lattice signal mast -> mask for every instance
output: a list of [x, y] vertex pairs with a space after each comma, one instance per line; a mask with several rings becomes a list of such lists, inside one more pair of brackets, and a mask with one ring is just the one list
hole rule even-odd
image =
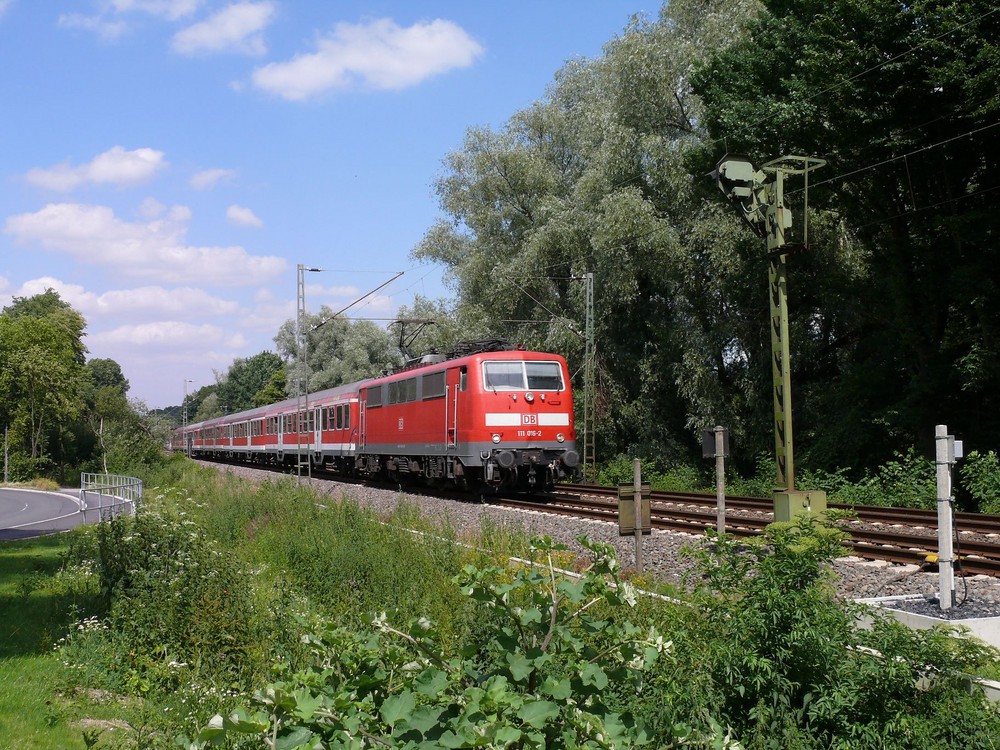
[[[723, 194], [740, 209], [742, 217], [757, 235], [766, 240], [769, 263], [770, 316], [771, 328], [775, 450], [777, 470], [774, 498], [775, 521], [787, 520], [807, 510], [821, 511], [826, 509], [825, 493], [796, 490], [795, 486], [792, 425], [791, 386], [788, 321], [786, 265], [787, 254], [793, 250], [808, 248], [808, 176], [811, 171], [824, 165], [826, 160], [803, 156], [784, 156], [766, 163], [758, 171], [748, 159], [726, 155], [718, 162], [712, 175]], [[785, 177], [789, 175], [802, 175], [805, 182], [803, 216], [803, 238], [801, 243], [790, 243], [785, 232], [792, 227], [792, 212], [785, 204]]]

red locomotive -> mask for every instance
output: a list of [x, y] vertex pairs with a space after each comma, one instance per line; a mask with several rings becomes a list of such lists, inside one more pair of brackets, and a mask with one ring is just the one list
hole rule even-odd
[[173, 447], [194, 456], [293, 466], [299, 461], [311, 460], [312, 466], [352, 476], [455, 485], [461, 488], [548, 491], [556, 480], [575, 474], [580, 460], [575, 448], [573, 404], [566, 361], [560, 356], [546, 353], [485, 347], [477, 351], [454, 356], [430, 355], [395, 373], [290, 399], [278, 403], [186, 426], [174, 432]]

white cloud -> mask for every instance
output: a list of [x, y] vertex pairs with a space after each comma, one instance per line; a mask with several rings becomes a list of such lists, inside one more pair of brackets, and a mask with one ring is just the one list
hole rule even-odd
[[88, 342], [98, 346], [115, 346], [144, 347], [148, 346], [177, 348], [189, 346], [196, 341], [199, 348], [215, 345], [221, 345], [231, 348], [239, 348], [245, 345], [245, 337], [220, 326], [205, 324], [196, 324], [174, 321], [162, 321], [150, 323], [131, 325], [125, 325], [108, 331], [92, 334], [88, 338]]
[[[93, 32], [109, 42], [122, 36], [131, 29], [126, 18], [128, 13], [141, 12], [170, 21], [175, 21], [196, 11], [204, 0], [110, 0], [97, 14], [90, 16], [79, 13], [64, 13], [59, 16], [58, 25], [63, 28], [77, 28]], [[0, 0], [0, 4], [8, 1]]]
[[229, 5], [205, 20], [181, 30], [173, 37], [172, 47], [175, 52], [185, 55], [194, 55], [202, 53], [233, 52], [256, 55], [264, 54], [267, 50], [262, 31], [270, 24], [276, 9], [271, 1], [261, 2], [242, 2]]
[[259, 228], [264, 226], [264, 222], [258, 217], [254, 213], [251, 209], [234, 204], [228, 207], [226, 213], [227, 219], [232, 223], [241, 226]]
[[194, 190], [204, 190], [214, 188], [221, 180], [232, 178], [237, 173], [233, 170], [220, 168], [201, 170], [191, 177], [189, 184]]
[[29, 297], [44, 293], [48, 288], [57, 291], [61, 298], [83, 314], [88, 320], [104, 318], [108, 319], [127, 318], [131, 320], [160, 318], [164, 317], [202, 319], [207, 316], [235, 314], [240, 308], [237, 302], [214, 297], [203, 290], [190, 287], [168, 289], [160, 286], [149, 286], [120, 290], [113, 290], [99, 294], [88, 291], [81, 285], [66, 283], [49, 275], [25, 282], [12, 296]]
[[58, 24], [61, 28], [76, 28], [93, 32], [107, 41], [112, 41], [124, 35], [128, 30], [128, 25], [124, 20], [110, 19], [104, 15], [92, 16], [87, 16], [77, 13], [67, 13], [59, 15]]
[[203, 0], [111, 0], [111, 6], [117, 13], [125, 13], [135, 11], [139, 11], [170, 20], [175, 20], [193, 13], [202, 5]]
[[297, 56], [288, 62], [273, 63], [257, 68], [252, 75], [254, 84], [262, 89], [290, 100], [304, 100], [331, 89], [343, 90], [358, 87], [381, 89], [402, 89], [452, 69], [470, 66], [483, 52], [483, 48], [460, 27], [450, 21], [439, 19], [403, 28], [390, 19], [381, 19], [365, 24], [338, 23], [329, 36], [320, 40], [316, 52]]
[[8, 217], [4, 230], [21, 243], [29, 243], [68, 253], [80, 262], [107, 266], [122, 274], [139, 278], [152, 278], [161, 283], [187, 283], [194, 282], [227, 286], [253, 285], [269, 281], [285, 270], [286, 262], [277, 256], [251, 256], [243, 247], [198, 247], [184, 244], [191, 211], [183, 206], [172, 207], [165, 217], [132, 224], [117, 218], [109, 207], [64, 203], [48, 205], [36, 212]]
[[152, 197], [148, 197], [139, 205], [139, 215], [147, 219], [153, 219], [162, 216], [166, 209], [164, 205]]
[[74, 167], [67, 163], [58, 164], [47, 169], [37, 168], [30, 170], [26, 175], [27, 181], [37, 186], [61, 192], [69, 192], [84, 183], [128, 185], [138, 184], [149, 180], [160, 170], [167, 165], [163, 152], [147, 148], [143, 148], [127, 151], [122, 146], [116, 146], [97, 156], [89, 163]]

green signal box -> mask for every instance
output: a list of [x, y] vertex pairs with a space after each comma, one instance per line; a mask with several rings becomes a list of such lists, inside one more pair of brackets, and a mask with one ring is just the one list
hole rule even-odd
[[[636, 504], [635, 489], [633, 484], [618, 486], [619, 532], [621, 536], [634, 535], [636, 530]], [[651, 494], [651, 485], [643, 483], [640, 487], [641, 508], [639, 515], [640, 522], [639, 526], [641, 534], [651, 534], [650, 498]]]
[[774, 512], [774, 521], [779, 522], [788, 522], [807, 512], [818, 513], [826, 512], [827, 506], [826, 492], [821, 491], [806, 491], [794, 490], [792, 491], [778, 491], [773, 494]]

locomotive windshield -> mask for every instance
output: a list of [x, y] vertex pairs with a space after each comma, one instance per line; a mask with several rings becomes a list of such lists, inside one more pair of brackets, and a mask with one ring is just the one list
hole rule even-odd
[[497, 361], [484, 363], [483, 367], [486, 388], [490, 390], [525, 390], [560, 391], [564, 388], [560, 363], [554, 362]]

